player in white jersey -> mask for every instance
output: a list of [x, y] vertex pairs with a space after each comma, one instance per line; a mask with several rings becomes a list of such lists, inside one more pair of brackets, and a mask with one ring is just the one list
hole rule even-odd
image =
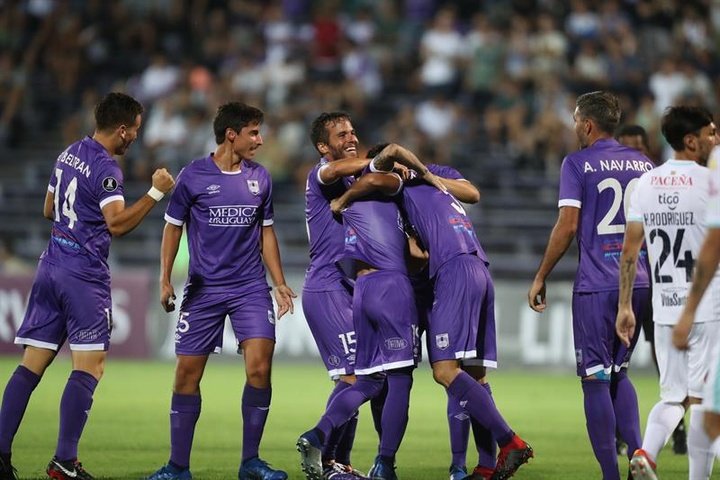
[[[631, 295], [637, 259], [644, 240], [647, 244], [653, 287], [652, 301], [656, 351], [660, 376], [660, 398], [649, 414], [642, 448], [635, 451], [631, 460], [631, 471], [635, 479], [656, 479], [655, 464], [658, 455], [690, 405], [699, 405], [703, 396], [703, 383], [708, 371], [708, 359], [717, 340], [720, 327], [720, 276], [714, 282], [715, 298], [708, 296], [699, 306], [701, 314], [689, 335], [690, 350], [681, 352], [672, 345], [672, 328], [678, 320], [690, 288], [695, 260], [702, 244], [706, 229], [704, 220], [708, 201], [709, 169], [705, 167], [711, 152], [718, 139], [712, 116], [707, 110], [697, 107], [676, 106], [668, 109], [662, 119], [662, 132], [675, 152], [674, 157], [661, 166], [642, 175], [631, 197], [620, 265], [620, 290], [616, 327], [618, 335], [625, 344], [629, 345], [636, 326], [631, 304]], [[707, 447], [696, 441], [703, 431], [697, 412], [691, 409], [688, 447], [691, 480], [708, 479], [713, 463], [707, 460]]]
[[[718, 265], [720, 261], [720, 162], [715, 161], [712, 168], [706, 223], [708, 230], [705, 240], [696, 261], [694, 278], [684, 310], [673, 331], [673, 344], [680, 349], [685, 349], [692, 346], [689, 341], [695, 321], [701, 320], [703, 312], [699, 310], [705, 300], [703, 296], [710, 287], [709, 295], [714, 295], [714, 300], [717, 305], [718, 297], [717, 290], [713, 291], [718, 274]], [[713, 359], [709, 362], [711, 369], [706, 382], [702, 406], [707, 443], [712, 442], [710, 450], [716, 456], [720, 458], [720, 355], [716, 346]]]

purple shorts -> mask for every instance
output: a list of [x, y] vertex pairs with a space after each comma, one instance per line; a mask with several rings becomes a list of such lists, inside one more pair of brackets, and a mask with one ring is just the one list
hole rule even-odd
[[317, 345], [320, 355], [331, 377], [335, 378], [341, 375], [349, 375], [354, 373], [356, 346], [355, 333], [352, 316], [352, 293], [347, 289], [320, 292], [314, 291], [304, 291], [302, 297], [302, 305], [305, 317], [308, 325]]
[[275, 316], [269, 290], [260, 290], [249, 293], [205, 293], [193, 294], [184, 298], [181, 307], [175, 333], [175, 352], [179, 355], [204, 355], [221, 351], [225, 318], [228, 315], [238, 344], [250, 338], [267, 338], [275, 341]]
[[632, 306], [636, 317], [637, 327], [632, 339], [630, 348], [626, 348], [620, 341], [615, 332], [615, 325], [617, 313], [618, 291], [608, 291], [588, 293], [574, 293], [572, 298], [573, 332], [577, 371], [578, 376], [583, 377], [594, 375], [602, 371], [607, 376], [613, 371], [618, 371], [622, 368], [627, 368], [633, 350], [637, 342], [644, 318], [649, 314], [650, 297], [648, 288], [637, 288], [633, 290]]
[[16, 334], [15, 343], [58, 351], [67, 338], [71, 350], [80, 351], [108, 351], [112, 324], [112, 306], [110, 284], [93, 279], [76, 277], [73, 272], [44, 261], [39, 261], [24, 319]]
[[417, 363], [419, 355], [419, 343], [417, 317], [412, 287], [407, 276], [399, 272], [391, 271], [376, 271], [359, 277], [356, 281], [353, 299], [353, 319], [357, 342], [355, 370], [356, 375], [364, 375], [407, 367], [414, 367]]
[[438, 271], [435, 277], [435, 301], [431, 313], [427, 337], [428, 350], [431, 363], [444, 360], [462, 360], [464, 364], [479, 365], [493, 368], [497, 368], [497, 356], [494, 305], [494, 289], [491, 277], [484, 262], [475, 255], [461, 255], [445, 263]]

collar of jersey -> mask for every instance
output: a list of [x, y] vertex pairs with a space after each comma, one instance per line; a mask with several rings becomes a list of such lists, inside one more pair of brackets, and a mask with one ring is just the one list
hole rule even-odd
[[698, 164], [694, 161], [686, 160], [668, 159], [666, 163], [670, 165], [677, 166], [691, 166], [695, 164]]

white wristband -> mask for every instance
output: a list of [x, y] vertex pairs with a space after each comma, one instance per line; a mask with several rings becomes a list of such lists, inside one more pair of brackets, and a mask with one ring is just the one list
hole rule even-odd
[[154, 186], [148, 190], [147, 195], [157, 202], [159, 202], [166, 195]]
[[[379, 156], [375, 156], [370, 162], [369, 164], [369, 168], [370, 172], [375, 173], [389, 173], [389, 171], [379, 169], [375, 166], [375, 162]], [[389, 170], [392, 171], [392, 170], [393, 169]]]

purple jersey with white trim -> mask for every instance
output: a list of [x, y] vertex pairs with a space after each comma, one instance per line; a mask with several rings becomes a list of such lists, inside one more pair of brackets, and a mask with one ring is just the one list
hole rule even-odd
[[[643, 173], [654, 168], [652, 162], [638, 150], [624, 146], [613, 139], [600, 139], [591, 146], [568, 155], [563, 161], [561, 169], [558, 205], [580, 208], [580, 217], [576, 235], [579, 251], [579, 262], [574, 287], [574, 292], [596, 292], [618, 289], [619, 262], [626, 222], [626, 211], [632, 191]], [[649, 283], [646, 256], [644, 249], [637, 263], [636, 287], [648, 287]]]
[[123, 192], [123, 176], [119, 166], [109, 153], [100, 143], [88, 136], [70, 146], [60, 154], [55, 163], [54, 170], [47, 189], [54, 195], [54, 219], [50, 241], [41, 258], [45, 261], [73, 271], [83, 276], [99, 277], [109, 281], [110, 275], [107, 261], [111, 240], [111, 236], [102, 212], [103, 207], [114, 201], [124, 201]]
[[272, 185], [270, 175], [264, 167], [252, 161], [243, 160], [239, 172], [222, 172], [215, 163], [212, 155], [193, 161], [180, 172], [165, 215], [165, 221], [177, 226], [185, 225], [188, 237], [189, 265], [187, 288], [197, 292], [210, 293], [220, 293], [237, 288], [249, 292], [268, 288], [260, 250], [261, 228], [273, 224]]
[[308, 174], [305, 193], [306, 208], [305, 213], [308, 234], [310, 255], [310, 263], [306, 271], [304, 289], [311, 291], [326, 291], [342, 289], [341, 281], [344, 277], [342, 270], [334, 263], [343, 256], [344, 244], [344, 229], [341, 218], [333, 214], [330, 208], [330, 201], [342, 195], [346, 190], [346, 182], [341, 178], [330, 184], [322, 184], [319, 177], [320, 169], [329, 163], [324, 157]]
[[[475, 254], [488, 265], [488, 259], [480, 244], [471, 221], [461, 203], [449, 193], [445, 193], [417, 178], [406, 183], [403, 192], [403, 206], [410, 222], [416, 230], [423, 245], [428, 251], [430, 259], [429, 264], [431, 278], [434, 278], [439, 268], [447, 261], [459, 255], [466, 254]], [[462, 179], [461, 174], [455, 168], [430, 164], [426, 166], [432, 173], [441, 177], [453, 179]]]
[[407, 244], [407, 238], [404, 231], [404, 222], [394, 198], [381, 195], [373, 195], [353, 203], [342, 212], [345, 231], [345, 242], [344, 257], [359, 260], [377, 269], [398, 271], [407, 274], [406, 260]]

